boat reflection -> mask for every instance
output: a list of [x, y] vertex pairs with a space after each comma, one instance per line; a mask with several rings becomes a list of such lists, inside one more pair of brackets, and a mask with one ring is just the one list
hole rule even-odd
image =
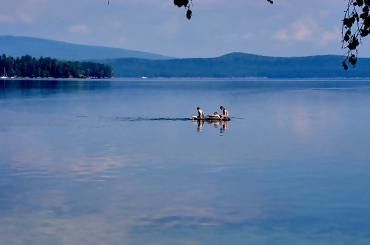
[[228, 123], [230, 122], [226, 121], [216, 121], [198, 120], [193, 120], [193, 124], [196, 124], [197, 126], [197, 131], [198, 133], [202, 132], [204, 128], [204, 124], [212, 126], [216, 129], [219, 129], [220, 134], [224, 134], [227, 130], [229, 126]]

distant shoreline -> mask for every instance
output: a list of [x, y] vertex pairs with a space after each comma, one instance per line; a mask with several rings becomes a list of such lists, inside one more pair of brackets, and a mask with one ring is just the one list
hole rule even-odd
[[87, 81], [85, 82], [92, 81], [124, 81], [128, 80], [143, 81], [169, 80], [185, 80], [183, 81], [190, 80], [221, 80], [225, 81], [227, 80], [258, 81], [258, 80], [262, 81], [266, 80], [275, 81], [273, 80], [279, 81], [283, 80], [294, 81], [312, 81], [319, 80], [317, 81], [330, 80], [369, 80], [370, 82], [370, 77], [320, 77], [304, 78], [298, 77], [294, 78], [290, 77], [285, 78], [283, 77], [279, 78], [259, 77], [150, 77], [146, 78], [136, 77], [123, 77], [101, 78], [30, 78], [24, 77], [26, 78], [22, 78], [16, 77], [18, 78], [10, 78], [0, 79], [0, 82], [5, 81], [9, 82], [14, 81]]
[[226, 91], [230, 88], [239, 88], [270, 89], [274, 88], [285, 89], [334, 89], [363, 88], [370, 89], [370, 79], [358, 78], [320, 78], [304, 79], [300, 78], [296, 79], [288, 78], [289, 79], [253, 78], [150, 78], [146, 79], [138, 78], [124, 78], [102, 79], [24, 79], [18, 79], [0, 80], [0, 95], [4, 91], [10, 91], [34, 89], [38, 90], [49, 89], [86, 89], [109, 88], [139, 88], [147, 86], [159, 89], [168, 86], [168, 88], [175, 88], [179, 86], [185, 87], [204, 88], [211, 90], [218, 87]]

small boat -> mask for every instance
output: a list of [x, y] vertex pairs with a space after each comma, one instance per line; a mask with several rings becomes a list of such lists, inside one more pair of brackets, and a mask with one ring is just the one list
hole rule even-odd
[[5, 67], [4, 66], [4, 71], [2, 77], [1, 75], [0, 79], [7, 79], [8, 77], [6, 73]]
[[213, 122], [224, 121], [228, 121], [232, 120], [230, 118], [226, 118], [212, 117], [208, 116], [203, 118], [202, 119], [195, 116], [194, 117], [193, 115], [192, 120], [197, 121], [209, 121]]

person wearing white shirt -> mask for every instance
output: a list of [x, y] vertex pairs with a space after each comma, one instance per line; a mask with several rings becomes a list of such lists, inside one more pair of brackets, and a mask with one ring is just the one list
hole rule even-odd
[[222, 112], [222, 114], [221, 119], [226, 120], [230, 119], [229, 118], [229, 113], [227, 109], [223, 106], [220, 106], [220, 108]]

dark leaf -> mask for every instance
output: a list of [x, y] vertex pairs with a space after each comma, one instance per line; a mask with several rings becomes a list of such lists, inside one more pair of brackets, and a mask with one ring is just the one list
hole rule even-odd
[[187, 19], [189, 19], [189, 21], [192, 17], [192, 11], [189, 9], [188, 8], [186, 15]]
[[359, 43], [359, 40], [355, 37], [354, 36], [348, 45], [347, 48], [350, 50], [354, 50], [358, 47]]
[[345, 61], [344, 62], [343, 60], [342, 65], [344, 69], [344, 70], [348, 70], [349, 68]]
[[357, 57], [356, 56], [352, 54], [348, 59], [348, 61], [352, 64], [350, 65], [355, 66], [357, 62]]

